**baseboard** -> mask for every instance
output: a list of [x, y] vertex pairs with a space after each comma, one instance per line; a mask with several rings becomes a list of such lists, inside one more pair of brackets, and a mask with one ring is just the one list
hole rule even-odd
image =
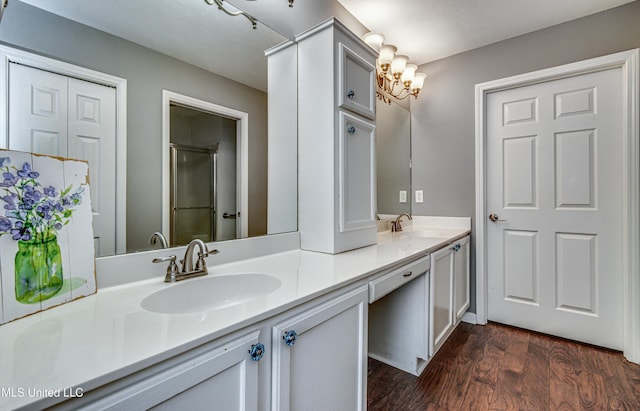
[[466, 312], [461, 319], [463, 322], [471, 324], [477, 324], [477, 318], [476, 313], [468, 312]]

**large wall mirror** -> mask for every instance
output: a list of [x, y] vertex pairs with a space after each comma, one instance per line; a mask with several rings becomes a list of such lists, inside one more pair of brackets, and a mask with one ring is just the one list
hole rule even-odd
[[404, 213], [411, 213], [412, 196], [411, 198], [411, 153], [410, 112], [407, 106], [394, 100], [389, 104], [378, 99], [376, 109], [376, 154], [377, 176], [377, 214], [381, 216], [386, 215], [398, 215]]
[[[192, 237], [201, 237], [203, 231], [224, 233], [212, 238], [216, 241], [248, 236], [257, 236], [297, 230], [296, 162], [289, 154], [277, 160], [279, 170], [272, 174], [269, 167], [272, 146], [269, 142], [270, 115], [266, 50], [287, 42], [287, 38], [258, 22], [256, 29], [243, 17], [232, 17], [201, 1], [176, 1], [159, 3], [153, 0], [64, 0], [13, 0], [5, 10], [0, 25], [0, 44], [126, 80], [126, 107], [115, 111], [119, 121], [125, 117], [126, 143], [117, 149], [125, 155], [116, 166], [116, 173], [126, 171], [126, 206], [123, 211], [126, 223], [116, 225], [117, 237], [124, 240], [103, 249], [97, 256], [154, 249], [149, 239], [154, 232], [162, 232], [170, 239], [166, 223], [170, 218], [164, 192], [169, 170], [163, 162], [174, 145], [174, 162], [169, 167], [201, 173], [196, 176], [182, 175], [175, 177], [174, 193], [200, 207], [203, 197], [220, 200], [223, 191], [202, 193], [184, 192], [185, 187], [190, 190], [215, 189], [201, 175], [210, 176], [213, 165], [201, 159], [218, 157], [218, 165], [226, 161], [224, 151], [231, 149], [234, 138], [224, 134], [229, 127], [236, 128], [233, 115], [215, 119], [199, 115], [208, 110], [183, 102], [170, 102], [173, 120], [165, 127], [164, 99], [167, 92], [228, 110], [246, 119], [243, 123], [246, 154], [242, 156], [229, 154], [227, 158], [237, 158], [244, 164], [220, 167], [213, 181], [217, 187], [245, 185], [244, 205], [228, 202], [215, 213], [227, 214], [228, 219], [185, 217], [174, 245], [179, 245]], [[271, 202], [287, 209], [287, 223], [269, 224]], [[294, 189], [270, 192], [269, 186], [278, 186], [279, 178], [272, 178], [286, 168], [287, 186]], [[295, 90], [291, 92], [291, 84], [296, 84], [295, 71], [293, 77], [288, 73], [289, 85], [288, 118], [295, 109]], [[240, 211], [245, 225], [233, 234], [234, 218]], [[176, 134], [167, 141], [163, 135], [165, 128]], [[225, 221], [231, 221], [231, 229], [223, 229]], [[180, 207], [191, 207], [188, 203], [176, 201]], [[181, 214], [199, 214], [202, 210], [194, 213], [180, 209]], [[211, 225], [212, 219], [220, 222], [216, 228]], [[283, 1], [283, 12], [289, 8]], [[281, 193], [283, 198], [271, 198]]]

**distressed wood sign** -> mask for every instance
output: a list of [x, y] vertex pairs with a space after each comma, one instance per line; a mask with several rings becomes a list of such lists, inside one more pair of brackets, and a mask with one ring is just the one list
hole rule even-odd
[[0, 149], [0, 325], [16, 319], [96, 292], [92, 214], [88, 177], [88, 163], [81, 161]]

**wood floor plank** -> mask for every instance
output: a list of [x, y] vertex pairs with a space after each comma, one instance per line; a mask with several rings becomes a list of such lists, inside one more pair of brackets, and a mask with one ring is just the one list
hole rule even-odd
[[402, 411], [452, 411], [459, 410], [487, 411], [491, 409], [536, 411], [577, 410], [615, 410], [640, 411], [640, 366], [626, 361], [621, 353], [489, 322], [487, 326], [460, 325], [431, 361], [421, 376], [416, 377], [373, 360], [369, 360], [368, 401], [369, 410]]
[[550, 407], [549, 398], [550, 400], [549, 367], [549, 344], [539, 344], [534, 342], [534, 337], [530, 341], [526, 355], [526, 360], [523, 372], [522, 385], [522, 408], [528, 410], [548, 410]]

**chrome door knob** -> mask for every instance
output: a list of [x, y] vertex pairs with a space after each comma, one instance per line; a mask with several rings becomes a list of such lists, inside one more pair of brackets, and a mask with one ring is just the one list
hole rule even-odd
[[502, 221], [507, 221], [504, 219], [499, 219], [499, 216], [497, 214], [493, 213], [489, 215], [489, 219], [493, 222]]

